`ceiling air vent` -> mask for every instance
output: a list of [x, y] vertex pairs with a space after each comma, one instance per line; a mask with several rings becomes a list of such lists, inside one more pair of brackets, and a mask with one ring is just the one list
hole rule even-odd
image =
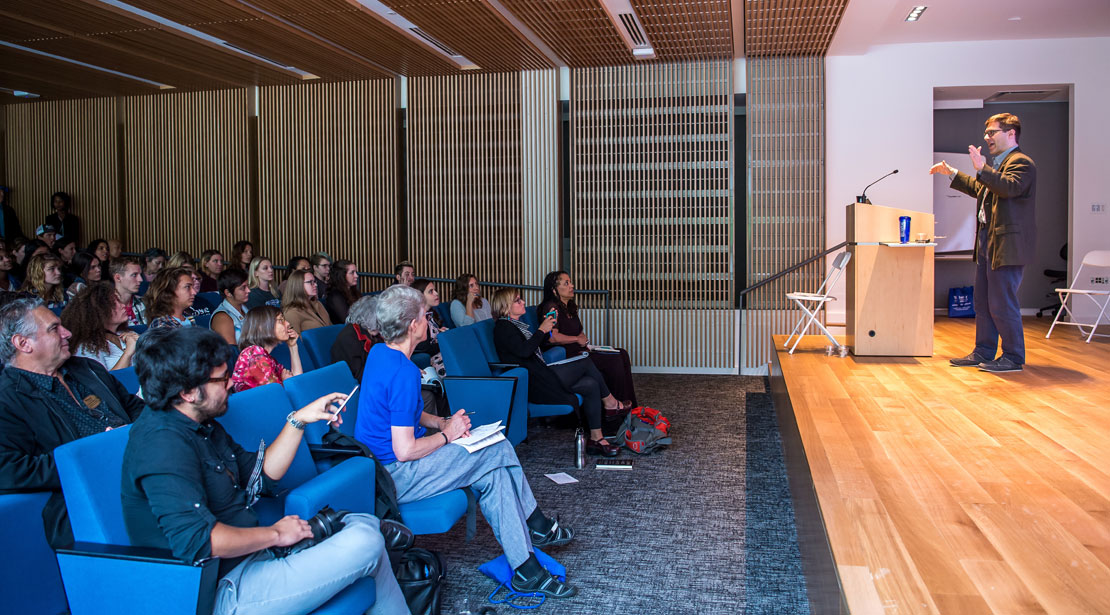
[[1059, 90], [1026, 90], [1022, 91], [1001, 91], [985, 99], [985, 102], [996, 103], [1013, 103], [1039, 101], [1047, 99], [1057, 94]]
[[442, 52], [449, 56], [459, 56], [460, 54], [428, 34], [418, 27], [412, 27], [408, 29], [415, 35], [419, 37]]
[[632, 52], [634, 59], [646, 60], [656, 58], [656, 54], [636, 14], [628, 0], [602, 0], [602, 4], [611, 21], [625, 43]]

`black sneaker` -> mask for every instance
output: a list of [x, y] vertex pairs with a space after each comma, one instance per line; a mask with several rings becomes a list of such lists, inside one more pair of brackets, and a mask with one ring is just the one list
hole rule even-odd
[[1002, 357], [993, 361], [987, 361], [982, 363], [978, 366], [981, 371], [996, 373], [1017, 372], [1023, 370], [1023, 365], [1018, 364], [1007, 358]]
[[576, 588], [558, 580], [546, 570], [542, 570], [536, 577], [530, 579], [526, 577], [519, 571], [515, 571], [510, 583], [513, 590], [522, 593], [537, 593], [554, 598], [569, 598], [577, 594]]
[[551, 528], [545, 535], [535, 530], [530, 530], [530, 536], [533, 546], [538, 547], [548, 547], [561, 546], [567, 544], [572, 541], [574, 536], [573, 531], [569, 528], [560, 527], [558, 519], [555, 519]]
[[973, 352], [964, 357], [950, 359], [950, 364], [957, 367], [967, 367], [978, 366], [983, 363], [991, 361], [989, 359], [980, 355], [975, 352]]

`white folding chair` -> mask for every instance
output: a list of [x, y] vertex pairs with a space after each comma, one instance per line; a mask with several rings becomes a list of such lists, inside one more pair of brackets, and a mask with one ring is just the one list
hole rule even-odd
[[[1085, 342], [1089, 343], [1094, 336], [1110, 337], [1110, 334], [1095, 334], [1097, 327], [1101, 324], [1110, 324], [1110, 316], [1107, 312], [1110, 301], [1110, 290], [1096, 290], [1079, 288], [1081, 278], [1085, 267], [1105, 269], [1110, 274], [1110, 250], [1095, 250], [1087, 253], [1075, 275], [1069, 288], [1055, 288], [1060, 297], [1061, 307], [1057, 312], [1055, 319], [1046, 336], [1048, 339], [1056, 325], [1077, 326], [1081, 333], [1087, 333], [1084, 328], [1091, 327]], [[1090, 323], [1083, 322], [1077, 319], [1073, 311], [1069, 308], [1067, 300], [1072, 295], [1079, 295], [1088, 297], [1099, 309], [1098, 316]], [[1069, 321], [1060, 321], [1061, 317], [1066, 312], [1069, 317]], [[1103, 321], [1104, 314], [1108, 317], [1105, 323]]]
[[[795, 302], [803, 314], [786, 341], [784, 348], [789, 347], [789, 354], [793, 353], [797, 345], [812, 325], [818, 327], [838, 349], [842, 346], [822, 323], [818, 320], [817, 316], [822, 307], [836, 298], [829, 296], [832, 288], [841, 276], [852, 255], [846, 251], [841, 253], [835, 258], [827, 276], [816, 293], [792, 292], [785, 296]], [[793, 338], [793, 346], [789, 345]]]

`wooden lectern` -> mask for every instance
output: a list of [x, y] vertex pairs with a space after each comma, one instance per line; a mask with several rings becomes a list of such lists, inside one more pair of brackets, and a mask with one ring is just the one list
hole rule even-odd
[[[934, 290], [934, 215], [921, 212], [859, 203], [847, 205], [847, 248], [852, 254], [847, 273], [847, 344], [856, 356], [931, 356], [933, 352]], [[911, 217], [910, 243], [899, 244], [899, 216]], [[925, 233], [931, 242], [922, 244], [913, 240], [918, 233]]]

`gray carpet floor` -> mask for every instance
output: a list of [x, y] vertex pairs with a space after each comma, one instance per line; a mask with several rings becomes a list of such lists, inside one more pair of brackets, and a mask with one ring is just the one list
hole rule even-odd
[[[639, 402], [660, 410], [672, 420], [674, 443], [668, 450], [641, 457], [626, 451], [620, 456], [636, 460], [633, 471], [598, 471], [588, 462], [585, 470], [573, 468], [573, 428], [533, 424], [528, 439], [516, 449], [538, 502], [548, 515], [556, 515], [576, 532], [576, 541], [548, 552], [568, 568], [568, 580], [580, 590], [575, 598], [548, 601], [534, 612], [554, 615], [595, 613], [808, 614], [793, 517], [776, 423], [764, 379], [738, 376], [636, 375]], [[486, 604], [495, 584], [476, 570], [480, 564], [501, 554], [489, 527], [479, 518], [477, 538], [467, 544], [462, 522], [448, 534], [418, 537], [417, 545], [443, 553], [448, 565], [443, 614], [458, 614], [466, 598], [472, 609]], [[543, 474], [565, 471], [580, 482], [558, 486]], [[524, 612], [498, 604], [496, 613]]]

